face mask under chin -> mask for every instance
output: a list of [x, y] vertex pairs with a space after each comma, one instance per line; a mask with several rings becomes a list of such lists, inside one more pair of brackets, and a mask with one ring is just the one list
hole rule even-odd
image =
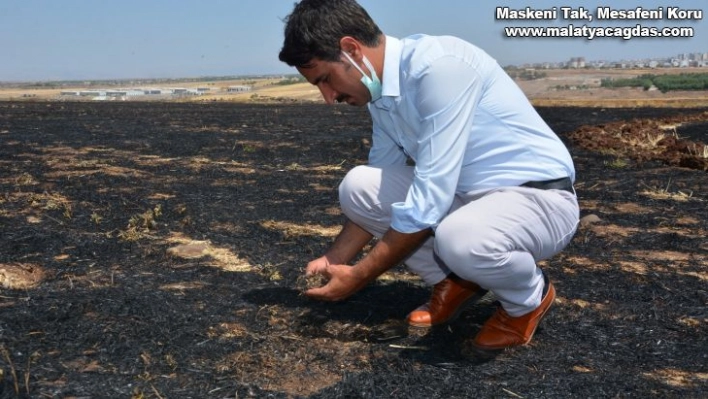
[[355, 61], [351, 57], [348, 53], [342, 51], [343, 56], [349, 61], [351, 65], [355, 67], [362, 75], [361, 81], [368, 90], [370, 94], [371, 98], [370, 102], [374, 102], [382, 97], [382, 85], [380, 80], [376, 73], [375, 69], [366, 56], [363, 56], [363, 60], [364, 64], [370, 73], [371, 77], [369, 77]]

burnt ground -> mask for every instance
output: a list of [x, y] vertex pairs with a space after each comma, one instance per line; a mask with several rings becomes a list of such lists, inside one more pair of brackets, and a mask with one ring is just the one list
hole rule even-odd
[[247, 398], [468, 398], [664, 397], [695, 398], [708, 396], [708, 174], [706, 170], [708, 117], [706, 110], [657, 109], [539, 108], [540, 113], [568, 145], [576, 162], [583, 223], [567, 250], [542, 264], [558, 288], [557, 301], [530, 345], [504, 352], [492, 359], [467, 358], [459, 350], [494, 310], [493, 300], [471, 307], [450, 325], [431, 331], [409, 330], [400, 322], [410, 310], [427, 300], [430, 291], [400, 266], [343, 303], [316, 303], [301, 295], [297, 283], [305, 264], [325, 250], [343, 219], [337, 208], [336, 186], [349, 168], [366, 161], [370, 120], [365, 110], [341, 106], [153, 103], [84, 103], [0, 102], [0, 398]]

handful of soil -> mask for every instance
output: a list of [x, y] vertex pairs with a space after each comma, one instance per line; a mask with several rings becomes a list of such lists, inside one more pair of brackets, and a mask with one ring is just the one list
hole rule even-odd
[[312, 288], [318, 288], [323, 286], [327, 284], [328, 280], [324, 275], [320, 274], [305, 275], [303, 274], [296, 280], [296, 285], [299, 291], [304, 292]]

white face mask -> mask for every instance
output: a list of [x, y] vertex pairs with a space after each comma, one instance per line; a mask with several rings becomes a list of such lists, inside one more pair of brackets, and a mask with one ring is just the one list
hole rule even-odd
[[354, 61], [349, 54], [343, 51], [342, 53], [349, 61], [362, 75], [361, 81], [367, 88], [370, 93], [371, 97], [370, 102], [374, 102], [382, 97], [382, 84], [373, 66], [367, 58], [366, 56], [363, 56], [363, 61], [370, 73], [371, 77], [367, 76], [361, 68]]

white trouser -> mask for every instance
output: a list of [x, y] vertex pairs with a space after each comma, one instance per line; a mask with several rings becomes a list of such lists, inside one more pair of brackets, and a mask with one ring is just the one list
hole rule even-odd
[[[524, 187], [505, 187], [487, 191], [456, 195], [452, 208], [428, 240], [405, 260], [406, 266], [430, 285], [440, 282], [451, 272], [494, 293], [506, 311], [514, 318], [536, 309], [540, 304], [544, 285], [542, 273], [535, 262], [555, 256], [572, 240], [579, 221], [579, 208], [575, 194], [560, 190], [543, 190]], [[389, 229], [391, 221], [391, 204], [404, 201], [413, 178], [413, 166], [388, 166], [384, 168], [358, 166], [348, 173], [339, 187], [340, 202], [344, 214], [355, 223], [379, 239]]]

